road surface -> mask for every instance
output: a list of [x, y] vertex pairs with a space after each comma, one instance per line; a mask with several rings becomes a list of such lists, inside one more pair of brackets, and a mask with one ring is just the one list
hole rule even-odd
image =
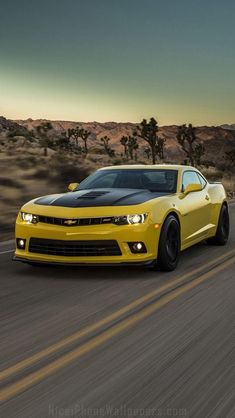
[[230, 206], [231, 226], [231, 236], [227, 247], [212, 247], [203, 243], [182, 253], [180, 264], [175, 272], [163, 273], [138, 268], [96, 268], [32, 267], [12, 261], [12, 242], [0, 245], [1, 274], [0, 283], [1, 345], [0, 368], [0, 380], [1, 418], [93, 417], [147, 417], [205, 417], [222, 418], [235, 417], [235, 207], [234, 203]]

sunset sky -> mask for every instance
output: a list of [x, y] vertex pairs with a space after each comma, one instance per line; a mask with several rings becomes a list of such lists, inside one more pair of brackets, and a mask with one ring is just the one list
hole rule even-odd
[[7, 2], [0, 0], [1, 11], [0, 38], [0, 114], [9, 118], [40, 118], [82, 121], [139, 121], [144, 117], [156, 116], [160, 125], [186, 123], [191, 122], [196, 125], [215, 125], [225, 123], [235, 123], [235, 0], [39, 0], [15, 0]]

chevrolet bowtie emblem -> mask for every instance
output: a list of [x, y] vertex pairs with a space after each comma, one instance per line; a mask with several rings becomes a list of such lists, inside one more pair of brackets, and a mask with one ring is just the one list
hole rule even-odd
[[64, 220], [63, 224], [64, 222], [64, 224], [69, 226], [77, 224], [77, 220], [75, 219], [66, 219], [68, 220]]

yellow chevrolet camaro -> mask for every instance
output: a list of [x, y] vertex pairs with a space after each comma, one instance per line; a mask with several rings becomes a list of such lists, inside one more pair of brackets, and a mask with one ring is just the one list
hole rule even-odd
[[14, 259], [32, 264], [44, 263], [74, 265], [121, 265], [130, 264], [158, 266], [162, 269], [169, 271], [175, 269], [181, 251], [203, 240], [218, 245], [226, 244], [229, 234], [229, 216], [225, 190], [221, 183], [209, 183], [201, 173], [193, 167], [177, 165], [124, 165], [99, 169], [79, 184], [73, 182], [69, 187], [69, 192], [62, 194], [55, 194], [37, 198], [27, 203], [21, 208], [16, 221], [16, 250]]

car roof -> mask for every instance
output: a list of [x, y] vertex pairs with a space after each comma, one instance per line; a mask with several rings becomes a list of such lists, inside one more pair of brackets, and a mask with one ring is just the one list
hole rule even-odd
[[157, 169], [165, 169], [182, 171], [183, 170], [188, 169], [197, 171], [197, 169], [195, 169], [195, 167], [185, 165], [165, 164], [146, 165], [142, 164], [137, 164], [135, 165], [123, 165], [109, 166], [98, 169], [100, 170], [111, 169], [117, 170], [126, 169], [130, 170], [141, 169], [152, 169], [150, 170]]

